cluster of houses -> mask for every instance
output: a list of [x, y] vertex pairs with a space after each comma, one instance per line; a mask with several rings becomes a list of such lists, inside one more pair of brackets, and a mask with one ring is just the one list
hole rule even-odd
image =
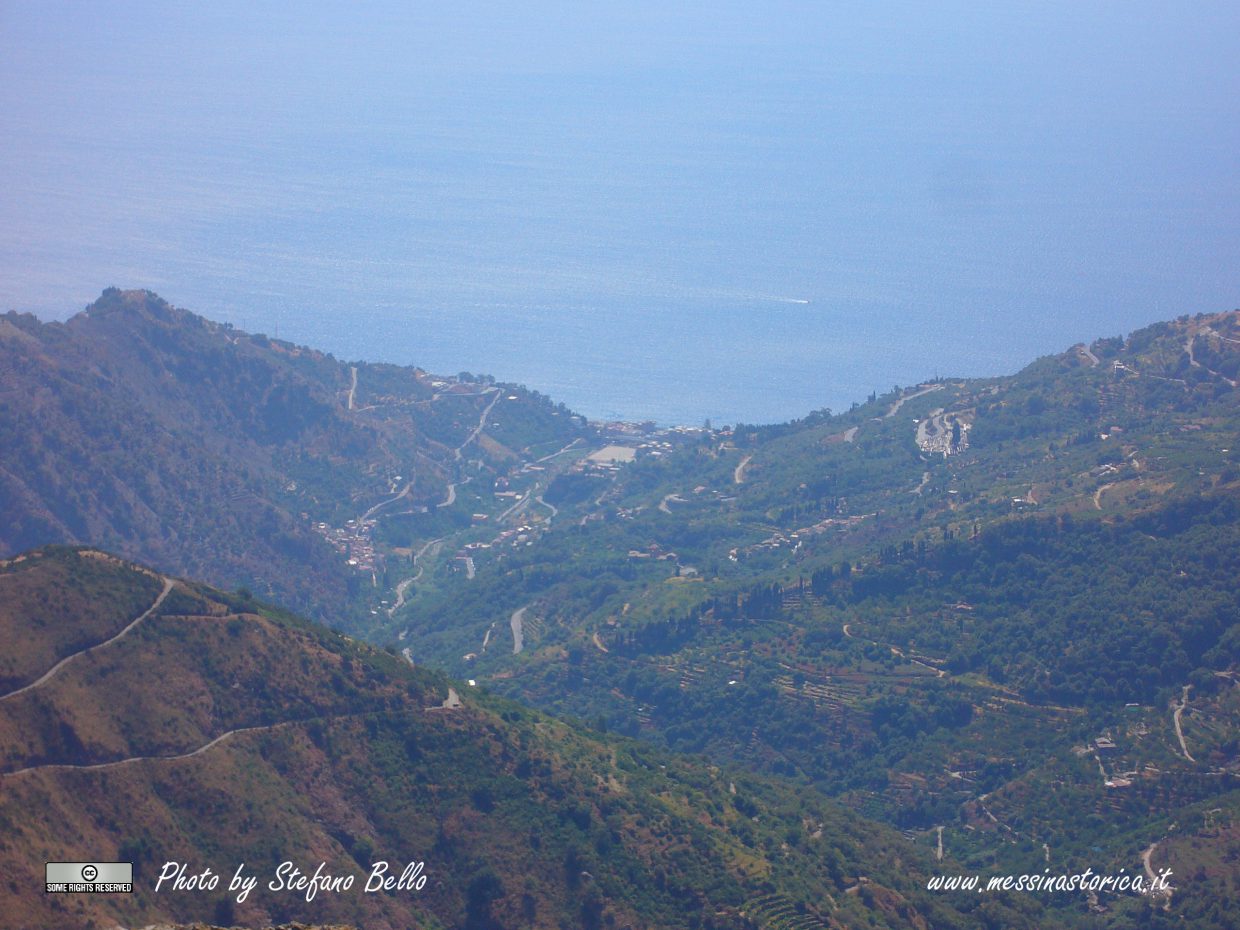
[[495, 550], [507, 546], [514, 548], [531, 545], [540, 528], [531, 524], [524, 524], [499, 532], [490, 542], [477, 541], [466, 543], [454, 552], [453, 560], [459, 569], [465, 572], [467, 578], [473, 578], [476, 571], [475, 559], [488, 555]]
[[734, 547], [729, 552], [728, 559], [733, 562], [738, 562], [742, 556], [748, 556], [758, 553], [775, 551], [787, 547], [792, 547], [792, 551], [796, 552], [802, 544], [797, 533], [785, 534], [781, 532], [777, 532], [771, 536], [757, 543], [744, 547]]
[[379, 559], [373, 543], [372, 531], [376, 521], [349, 519], [343, 527], [331, 527], [323, 522], [315, 523], [315, 529], [336, 551], [345, 557], [348, 565], [360, 572], [374, 574], [377, 570]]
[[800, 550], [806, 538], [821, 534], [833, 528], [849, 528], [875, 516], [876, 512], [839, 517], [830, 517], [811, 525], [790, 533], [777, 532], [763, 540], [750, 546], [730, 549], [729, 556], [730, 561], [737, 562], [743, 556], [789, 548], [794, 553]]
[[676, 552], [664, 550], [657, 542], [653, 542], [643, 549], [632, 549], [628, 551], [628, 558], [632, 560], [640, 560], [651, 559], [661, 561], [675, 561], [679, 560]]

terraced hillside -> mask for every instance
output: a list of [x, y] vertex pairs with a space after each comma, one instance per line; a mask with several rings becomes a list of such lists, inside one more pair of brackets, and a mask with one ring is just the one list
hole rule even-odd
[[[876, 827], [816, 796], [574, 727], [411, 667], [405, 660], [248, 600], [154, 573], [95, 550], [47, 549], [0, 564], [6, 641], [31, 644], [12, 659], [0, 706], [0, 863], [7, 877], [1, 894], [7, 927], [138, 926], [165, 920], [261, 925], [284, 921], [345, 922], [367, 927], [742, 927], [826, 926], [935, 927], [1035, 926], [1037, 913], [1017, 913], [1002, 895], [963, 910], [923, 890], [931, 861], [892, 831]], [[136, 885], [131, 895], [55, 895], [42, 892], [44, 861], [133, 861]], [[425, 885], [368, 894], [360, 891], [379, 860], [398, 874], [410, 863], [422, 863]], [[286, 860], [305, 873], [353, 878], [352, 890], [269, 888]], [[224, 876], [221, 887], [203, 892], [157, 884], [169, 861]], [[264, 878], [240, 903], [224, 887], [242, 862], [246, 874]]]
[[[585, 495], [567, 496], [551, 530], [523, 545], [479, 553], [472, 576], [438, 573], [391, 620], [405, 647], [455, 674], [468, 675], [538, 707], [604, 722], [610, 729], [817, 786], [937, 849], [937, 841], [976, 866], [1014, 871], [1061, 867], [1139, 869], [1150, 842], [1200, 843], [1218, 862], [1235, 808], [1239, 731], [1223, 711], [1240, 668], [1237, 585], [1240, 520], [1240, 313], [1182, 318], [1040, 360], [1013, 377], [919, 385], [874, 398], [843, 414], [819, 413], [796, 423], [690, 435], [663, 455], [643, 454]], [[1171, 900], [1187, 920], [1235, 896], [1226, 871], [1204, 867], [1191, 893], [1185, 886]], [[518, 655], [494, 642], [516, 608], [539, 622]], [[1193, 752], [1190, 723], [1210, 752]], [[1217, 810], [1214, 834], [1202, 833], [1210, 810]], [[1131, 913], [1098, 918], [1122, 926]]]

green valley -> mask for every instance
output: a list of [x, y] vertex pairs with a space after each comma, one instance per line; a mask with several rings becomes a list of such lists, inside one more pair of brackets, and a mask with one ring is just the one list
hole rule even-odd
[[[161, 611], [208, 622], [142, 623], [120, 643], [157, 650], [159, 667], [205, 662], [189, 679], [198, 702], [163, 706], [141, 686], [96, 720], [76, 704], [13, 696], [4, 751], [10, 769], [175, 756], [233, 730], [292, 760], [275, 782], [294, 797], [312, 789], [288, 773], [312, 757], [332, 771], [336, 806], [371, 793], [412, 819], [432, 801], [439, 825], [412, 831], [443, 852], [449, 811], [511, 812], [501, 865], [466, 843], [468, 863], [500, 926], [613, 917], [618, 926], [959, 926], [1222, 927], [1238, 902], [1235, 863], [1240, 821], [1240, 631], [1240, 312], [1184, 317], [1037, 360], [1014, 376], [917, 384], [785, 424], [699, 428], [589, 422], [535, 392], [480, 376], [350, 362], [214, 324], [142, 292], [113, 292], [63, 326], [9, 313], [0, 322], [5, 551], [81, 542], [154, 565], [115, 571], [73, 549], [30, 558], [57, 577], [34, 614], [0, 604], [18, 647], [0, 661], [0, 683], [18, 689], [83, 644], [117, 634], [174, 574], [200, 576], [233, 594], [178, 582]], [[508, 780], [448, 791], [444, 765], [481, 774], [494, 764], [523, 782], [542, 771], [557, 826], [580, 831], [536, 855], [554, 873], [571, 850], [591, 877], [615, 861], [628, 878], [552, 890], [527, 877], [532, 918], [506, 876], [516, 854], [545, 828]], [[1170, 895], [1020, 895], [983, 903], [951, 891], [925, 896], [926, 866], [984, 874], [1175, 873]], [[446, 926], [487, 925], [457, 877], [433, 912]], [[450, 687], [466, 710], [426, 716], [460, 738], [415, 733], [390, 715], [441, 706]], [[821, 847], [833, 833], [892, 842], [895, 852]], [[329, 634], [259, 604], [253, 592], [326, 623]], [[31, 604], [16, 561], [5, 574], [11, 603]], [[262, 827], [328, 849], [311, 825]], [[327, 833], [353, 859], [359, 829], [334, 825]], [[204, 833], [175, 847], [242, 850]], [[919, 862], [912, 884], [882, 859]], [[322, 760], [337, 742], [351, 776]], [[98, 807], [84, 833], [118, 818]]]

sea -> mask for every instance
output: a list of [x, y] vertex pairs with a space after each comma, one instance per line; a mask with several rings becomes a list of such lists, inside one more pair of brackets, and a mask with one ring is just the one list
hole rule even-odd
[[691, 425], [780, 422], [930, 378], [1010, 374], [1039, 356], [1166, 318], [1240, 307], [1240, 14], [1233, 3], [1090, 2], [932, 3], [498, 3], [464, 0], [459, 3], [252, 3], [0, 4], [0, 307], [65, 320], [109, 286], [148, 288], [205, 316], [358, 360], [394, 362], [442, 373], [485, 373], [538, 390], [590, 417]]

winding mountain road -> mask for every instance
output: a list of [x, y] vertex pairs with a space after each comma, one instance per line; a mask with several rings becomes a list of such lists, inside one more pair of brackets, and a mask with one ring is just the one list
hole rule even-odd
[[405, 602], [405, 594], [409, 586], [417, 581], [423, 573], [424, 567], [417, 564], [420, 560], [431, 547], [441, 543], [445, 537], [440, 537], [427, 542], [413, 557], [413, 563], [417, 570], [414, 575], [399, 582], [395, 589], [397, 597], [395, 603], [386, 611], [390, 619]]
[[910, 664], [914, 664], [934, 673], [937, 678], [947, 677], [947, 671], [907, 654], [900, 648], [890, 644], [858, 636], [851, 631], [851, 623], [845, 623], [842, 627], [842, 631], [845, 637], [859, 639], [877, 646], [889, 649], [891, 654]]
[[358, 522], [364, 522], [381, 509], [394, 503], [409, 495], [413, 486], [413, 482], [409, 481], [406, 485], [398, 494], [373, 506], [360, 517]]
[[485, 427], [487, 419], [492, 410], [502, 394], [502, 391], [498, 388], [493, 388], [494, 395], [491, 401], [485, 408], [480, 416], [478, 424], [471, 432], [464, 442], [454, 450], [454, 456], [457, 461], [461, 461], [463, 451], [469, 444], [475, 440]]
[[541, 495], [538, 495], [534, 498], [536, 502], [550, 511], [550, 515], [546, 521], [549, 526], [554, 517], [557, 516], [559, 512], [557, 507], [547, 502]]
[[684, 504], [688, 501], [678, 493], [674, 492], [664, 496], [660, 502], [657, 509], [666, 514], [672, 514], [673, 512], [669, 505], [671, 503]]
[[[1151, 889], [1155, 887], [1160, 876], [1155, 872], [1152, 863], [1152, 856], [1155, 850], [1160, 845], [1161, 839], [1152, 843], [1142, 852], [1141, 858], [1147, 882]], [[1154, 898], [1162, 900], [1164, 910], [1169, 909], [1172, 895], [1174, 891], [1174, 886], [1158, 884], [1157, 890], [1153, 892]], [[1165, 876], [1162, 882], [1166, 882]], [[1166, 873], [1167, 877], [1171, 873]]]
[[363, 712], [280, 722], [269, 724], [231, 729], [215, 737], [208, 742], [190, 751], [170, 755], [136, 756], [107, 762], [84, 764], [54, 763], [32, 766], [0, 774], [0, 778], [12, 777], [33, 771], [60, 770], [73, 770], [96, 771], [150, 761], [175, 761], [193, 758], [203, 754], [226, 740], [236, 735], [250, 732], [267, 731], [317, 721], [329, 721], [364, 716], [367, 712]]
[[1240, 344], [1240, 340], [1229, 336], [1224, 335], [1211, 327], [1207, 326], [1200, 331], [1200, 334], [1211, 336], [1234, 344]]
[[40, 686], [57, 674], [62, 668], [74, 659], [115, 642], [124, 636], [158, 609], [171, 591], [175, 583], [172, 579], [164, 578], [163, 588], [153, 603], [147, 609], [111, 638], [71, 654], [62, 659], [35, 681], [20, 688], [0, 696], [0, 701], [12, 698]]
[[221, 734], [205, 744], [189, 752], [165, 756], [138, 756], [107, 762], [88, 764], [55, 763], [32, 766], [0, 774], [0, 778], [8, 778], [35, 771], [70, 770], [95, 771], [124, 766], [147, 761], [174, 761], [192, 758], [202, 754], [236, 734], [261, 730], [268, 730], [302, 721], [291, 721], [275, 724], [233, 729]]
[[1152, 867], [1151, 858], [1155, 850], [1159, 844], [1159, 840], [1152, 843], [1142, 852], [1141, 857], [1144, 870], [1148, 879], [1152, 882], [1157, 876]]
[[1204, 365], [1195, 358], [1194, 343], [1198, 335], [1219, 336], [1216, 332], [1207, 327], [1194, 334], [1190, 334], [1187, 338], [1184, 347], [1192, 367], [1200, 368], [1210, 374], [1220, 378], [1233, 388], [1237, 387], [1236, 381]]
[[944, 384], [935, 384], [912, 393], [904, 395], [896, 400], [884, 415], [884, 418], [892, 418], [906, 402], [944, 388]]
[[1097, 510], [1102, 510], [1102, 504], [1101, 502], [1103, 493], [1115, 485], [1112, 483], [1107, 483], [1100, 486], [1095, 492], [1092, 499], [1094, 505]]
[[1181, 699], [1177, 704], [1173, 704], [1174, 709], [1173, 718], [1174, 726], [1177, 738], [1179, 742], [1182, 754], [1190, 762], [1196, 762], [1187, 749], [1182, 729], [1181, 720], [1183, 712], [1187, 705], [1188, 699], [1188, 695], [1191, 685], [1184, 685], [1182, 689]]
[[[125, 766], [143, 762], [164, 762], [184, 760], [200, 756], [221, 743], [237, 735], [252, 732], [267, 731], [314, 722], [326, 722], [366, 716], [374, 711], [357, 712], [285, 721], [269, 724], [237, 728], [225, 731], [204, 744], [190, 751], [169, 755], [136, 756], [106, 762], [82, 764], [52, 763], [31, 766], [0, 774], [0, 779], [13, 777], [36, 771], [76, 770], [83, 771], [96, 771]], [[460, 701], [454, 690], [449, 689], [449, 696], [441, 706], [450, 709], [460, 706]]]

